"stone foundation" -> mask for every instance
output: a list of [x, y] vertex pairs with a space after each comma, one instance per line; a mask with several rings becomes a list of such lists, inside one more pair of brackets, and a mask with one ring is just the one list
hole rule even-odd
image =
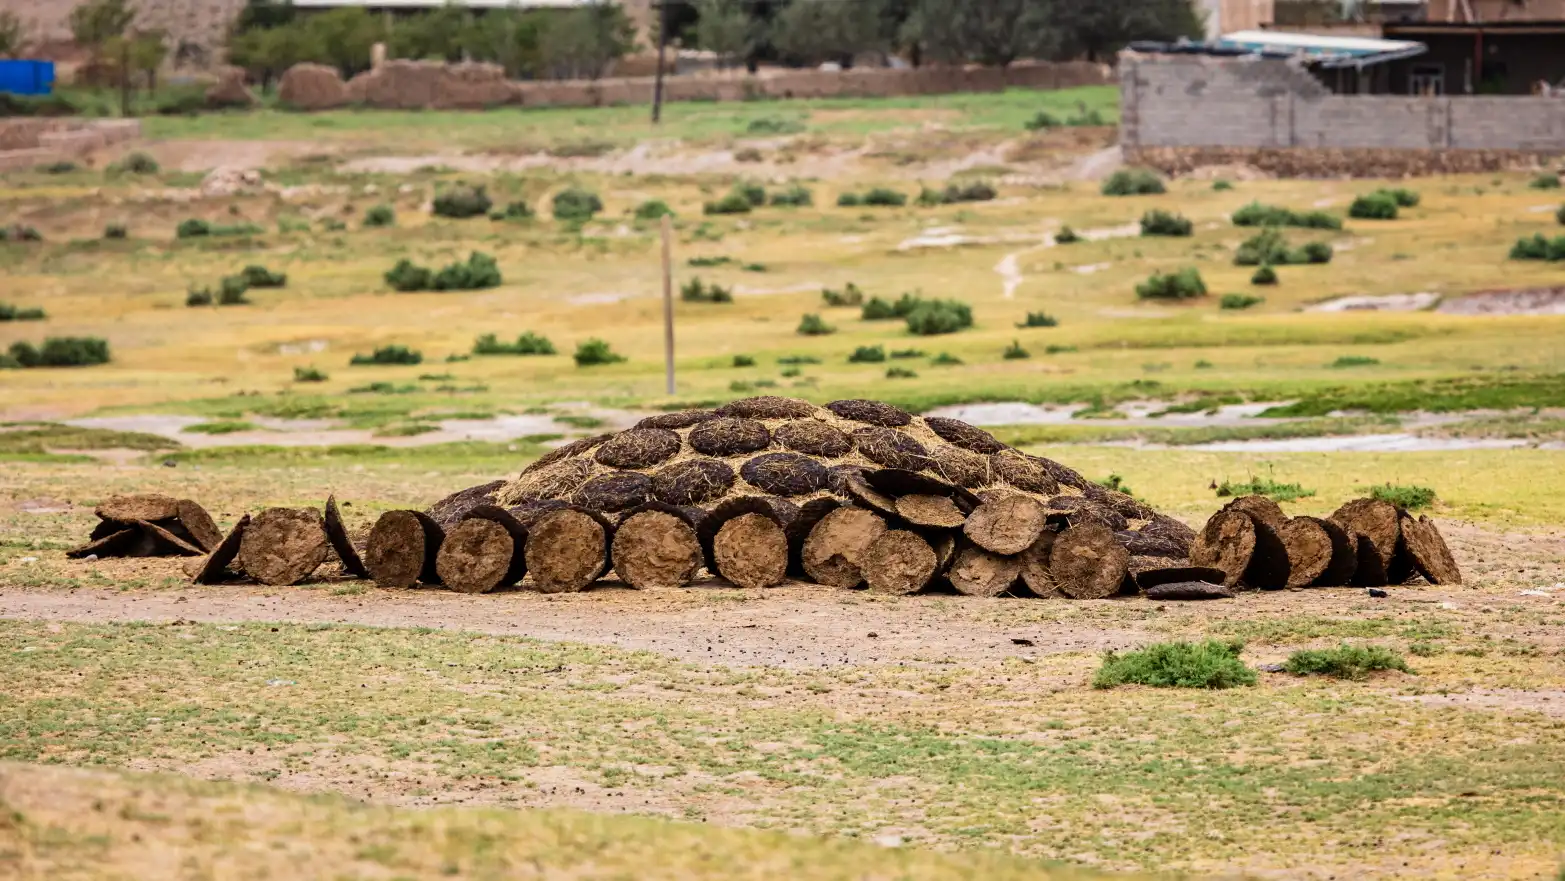
[[1208, 166], [1246, 165], [1280, 178], [1336, 178], [1345, 177], [1388, 178], [1536, 169], [1558, 162], [1565, 151], [1321, 148], [1175, 147], [1122, 147], [1125, 163], [1151, 168], [1169, 175], [1183, 175]]

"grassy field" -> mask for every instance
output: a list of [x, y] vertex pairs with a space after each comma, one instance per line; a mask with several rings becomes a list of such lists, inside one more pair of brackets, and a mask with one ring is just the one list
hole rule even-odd
[[[1251, 201], [1344, 215], [1353, 198], [1389, 182], [1181, 179], [1160, 196], [1101, 196], [1107, 129], [1025, 132], [1033, 113], [1115, 112], [1111, 89], [868, 100], [672, 105], [656, 130], [640, 108], [440, 113], [227, 114], [147, 120], [153, 175], [94, 167], [0, 177], [0, 221], [38, 228], [42, 242], [0, 242], [1, 303], [47, 311], [47, 320], [0, 322], [0, 348], [53, 336], [105, 337], [113, 359], [102, 366], [0, 372], [0, 646], [8, 671], [0, 715], [0, 869], [26, 877], [633, 877], [1075, 878], [1075, 869], [1280, 877], [1553, 878], [1564, 856], [1564, 524], [1565, 317], [1303, 311], [1335, 296], [1559, 286], [1558, 264], [1505, 259], [1517, 237], [1556, 233], [1559, 198], [1516, 173], [1403, 181], [1423, 198], [1396, 221], [1347, 220], [1342, 231], [1286, 229], [1290, 243], [1331, 242], [1330, 264], [1280, 267], [1281, 285], [1257, 288], [1233, 256], [1254, 231], [1228, 219]], [[801, 588], [463, 597], [332, 580], [300, 588], [190, 587], [178, 560], [68, 561], [101, 498], [154, 489], [204, 501], [224, 527], [262, 507], [344, 499], [350, 527], [516, 471], [566, 435], [603, 431], [607, 417], [761, 394], [882, 398], [916, 410], [976, 401], [1073, 405], [1077, 419], [994, 427], [1001, 439], [1124, 485], [1152, 505], [1197, 525], [1219, 505], [1218, 484], [1260, 477], [1303, 486], [1290, 514], [1324, 514], [1381, 483], [1427, 486], [1468, 579], [1463, 588], [1255, 593], [1223, 604], [879, 598]], [[1346, 642], [1399, 652], [1411, 669], [1349, 681], [1262, 671], [1256, 684], [1224, 691], [1090, 687], [1103, 654], [1172, 639], [1243, 639], [1250, 668]], [[673, 207], [675, 285], [697, 278], [732, 289], [733, 303], [677, 303], [678, 390], [664, 392], [658, 230], [635, 210], [653, 199]], [[972, 306], [973, 328], [929, 337], [821, 300], [851, 282], [871, 297], [951, 297]], [[1207, 442], [1394, 433], [1531, 446], [1385, 453], [1213, 451]], [[382, 275], [402, 258], [438, 269], [476, 250], [496, 257], [504, 283], [468, 293], [393, 293]], [[430, 199], [462, 182], [535, 210], [528, 220], [433, 218]], [[814, 204], [709, 217], [702, 209], [741, 182], [811, 188]], [[288, 275], [285, 287], [250, 290], [250, 305], [188, 308], [185, 295], [254, 264]], [[1139, 301], [1134, 288], [1153, 273], [1198, 267], [1210, 295], [1179, 303]], [[464, 441], [434, 434], [443, 420], [539, 417], [520, 437]], [[1178, 415], [1263, 403], [1265, 421], [1128, 419], [1116, 406], [1141, 401]], [[201, 196], [207, 168], [262, 165], [268, 190]], [[208, 422], [173, 436], [63, 425], [81, 416]], [[598, 192], [605, 210], [586, 224], [551, 219], [552, 196], [573, 185]], [[992, 182], [997, 199], [926, 208], [911, 198], [951, 182]], [[552, 356], [472, 355], [475, 337], [548, 336]], [[1188, 216], [1193, 237], [1139, 237], [1136, 221], [1153, 208]], [[422, 352], [417, 366], [349, 366], [350, 357], [392, 344]], [[838, 196], [879, 186], [910, 196], [904, 207], [837, 207]], [[604, 339], [625, 362], [578, 368], [570, 354], [588, 338]], [[258, 228], [243, 235], [176, 239], [186, 218]], [[356, 433], [298, 447], [280, 427]], [[395, 208], [395, 226], [366, 229], [361, 218], [382, 203]], [[1265, 297], [1244, 311], [1218, 307], [1227, 292]], [[803, 315], [818, 313], [834, 333], [799, 335]], [[1053, 244], [1064, 225], [1088, 240]], [[1042, 311], [1058, 326], [1018, 327]], [[848, 360], [879, 345], [887, 361]]]

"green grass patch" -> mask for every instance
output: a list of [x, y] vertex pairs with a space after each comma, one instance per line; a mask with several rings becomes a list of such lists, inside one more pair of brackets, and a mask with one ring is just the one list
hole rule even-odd
[[81, 450], [126, 449], [149, 451], [178, 449], [182, 446], [179, 442], [153, 434], [78, 427], [52, 423], [23, 423], [0, 423], [0, 455], [11, 456], [48, 454], [50, 450]]
[[183, 432], [200, 434], [219, 435], [259, 430], [259, 426], [253, 423], [245, 421], [212, 421], [187, 426], [182, 429]]
[[1316, 494], [1314, 490], [1308, 489], [1297, 483], [1282, 483], [1268, 478], [1251, 476], [1248, 480], [1241, 482], [1222, 481], [1215, 492], [1218, 497], [1238, 497], [1252, 495], [1262, 495], [1280, 502], [1294, 501], [1301, 498], [1311, 497]]
[[1487, 409], [1502, 410], [1542, 407], [1565, 407], [1565, 374], [1526, 375], [1490, 373], [1474, 376], [1378, 383], [1367, 382], [1305, 391], [1295, 403], [1270, 408], [1258, 415], [1265, 417], [1325, 416], [1335, 411], [1364, 411], [1372, 413], [1392, 413], [1421, 411], [1446, 412]]
[[1359, 680], [1366, 679], [1371, 672], [1390, 670], [1412, 673], [1405, 661], [1396, 651], [1380, 646], [1365, 646], [1343, 645], [1330, 649], [1297, 651], [1290, 655], [1284, 665], [1285, 672], [1300, 676], [1323, 676], [1340, 679]]
[[1122, 653], [1108, 652], [1092, 681], [1093, 688], [1109, 689], [1128, 684], [1137, 684], [1162, 688], [1221, 689], [1252, 685], [1257, 681], [1256, 673], [1240, 661], [1243, 642], [1209, 640], [1201, 643], [1181, 642], [1157, 643], [1142, 649]]
[[1369, 494], [1370, 498], [1386, 501], [1405, 509], [1413, 510], [1430, 507], [1436, 499], [1436, 493], [1434, 489], [1422, 486], [1382, 484], [1371, 487]]

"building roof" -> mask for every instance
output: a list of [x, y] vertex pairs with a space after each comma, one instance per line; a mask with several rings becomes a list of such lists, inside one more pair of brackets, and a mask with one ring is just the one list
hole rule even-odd
[[1198, 54], [1234, 57], [1297, 58], [1312, 66], [1329, 69], [1338, 68], [1358, 68], [1424, 54], [1427, 50], [1426, 45], [1414, 41], [1332, 36], [1275, 31], [1252, 30], [1231, 33], [1209, 42], [1181, 41], [1177, 43], [1137, 42], [1129, 47], [1135, 51], [1171, 54]]

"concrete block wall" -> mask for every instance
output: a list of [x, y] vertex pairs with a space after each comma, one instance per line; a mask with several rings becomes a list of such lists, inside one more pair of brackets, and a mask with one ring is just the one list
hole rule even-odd
[[[1244, 151], [1335, 151], [1343, 163], [1352, 163], [1355, 151], [1379, 151], [1377, 162], [1384, 165], [1385, 151], [1477, 151], [1496, 157], [1565, 153], [1565, 99], [1525, 96], [1468, 96], [1440, 97], [1334, 94], [1306, 71], [1286, 61], [1221, 59], [1193, 56], [1146, 56], [1129, 53], [1121, 57], [1122, 122], [1121, 141], [1128, 156], [1159, 157], [1158, 162], [1186, 165], [1191, 154], [1219, 152], [1233, 161], [1243, 161]], [[1297, 164], [1331, 174], [1330, 167], [1301, 157]], [[1458, 157], [1443, 161], [1466, 167], [1473, 163]], [[1479, 169], [1502, 160], [1476, 162]], [[1353, 167], [1343, 167], [1336, 173], [1355, 173]]]

